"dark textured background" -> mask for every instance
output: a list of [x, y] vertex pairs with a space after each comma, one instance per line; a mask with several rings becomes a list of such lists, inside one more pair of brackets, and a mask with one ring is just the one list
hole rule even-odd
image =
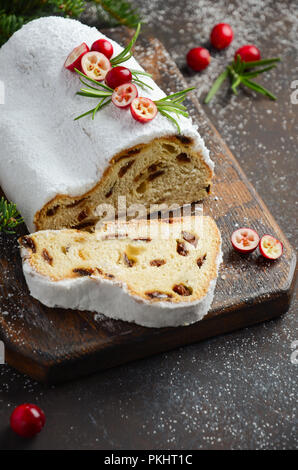
[[[0, 448], [73, 449], [292, 449], [297, 447], [297, 366], [291, 363], [291, 342], [298, 339], [296, 314], [297, 304], [294, 300], [290, 311], [281, 319], [124, 366], [58, 387], [47, 388], [19, 374], [7, 366], [0, 366]], [[211, 105], [204, 108], [294, 246], [297, 235], [297, 119], [298, 105], [291, 104], [291, 82], [298, 79], [298, 16], [297, 1], [257, 1], [157, 0], [134, 1], [148, 21], [143, 31], [159, 38], [165, 45], [189, 82], [197, 86], [197, 95], [201, 103], [211, 82], [232, 56], [237, 46], [252, 42], [259, 46], [264, 57], [281, 56], [283, 61], [276, 70], [261, 79], [279, 98], [276, 103], [243, 91], [236, 98], [223, 89]], [[185, 55], [191, 47], [208, 44], [209, 33], [213, 25], [222, 21], [230, 22], [236, 36], [232, 45], [226, 52], [212, 52], [212, 62], [208, 69], [199, 75], [191, 72], [185, 68]], [[10, 414], [14, 407], [23, 402], [35, 402], [44, 409], [48, 419], [46, 428], [35, 440], [21, 441], [7, 428]]]

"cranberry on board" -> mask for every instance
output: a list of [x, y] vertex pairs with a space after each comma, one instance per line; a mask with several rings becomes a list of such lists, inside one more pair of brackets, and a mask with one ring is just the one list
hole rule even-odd
[[150, 121], [155, 118], [156, 115], [158, 110], [156, 105], [151, 99], [143, 97], [138, 97], [133, 100], [130, 106], [131, 113], [134, 119], [142, 123], [146, 123]]
[[208, 50], [204, 48], [200, 47], [198, 47], [191, 49], [187, 54], [187, 63], [189, 67], [195, 71], [199, 71], [203, 70], [209, 65], [211, 58]]
[[66, 60], [64, 64], [64, 67], [73, 72], [75, 68], [76, 68], [81, 71], [81, 60], [84, 55], [88, 52], [89, 52], [89, 48], [86, 43], [82, 43], [81, 45], [76, 47], [69, 55]]
[[44, 413], [37, 405], [25, 403], [15, 408], [11, 415], [10, 420], [10, 425], [14, 432], [20, 436], [28, 438], [33, 437], [41, 431], [45, 424], [45, 417]]
[[108, 72], [111, 68], [110, 62], [104, 54], [94, 51], [90, 51], [83, 56], [81, 61], [81, 65], [83, 73], [88, 77], [94, 80], [99, 81], [104, 80]]
[[244, 45], [237, 50], [234, 57], [236, 61], [238, 55], [240, 55], [241, 60], [244, 62], [250, 62], [257, 61], [261, 59], [261, 55], [260, 51], [256, 46], [252, 45]]
[[250, 228], [245, 227], [235, 230], [231, 237], [231, 242], [235, 250], [241, 253], [250, 253], [254, 251], [257, 247], [259, 243], [259, 237], [256, 231]]
[[261, 239], [259, 244], [259, 248], [262, 255], [266, 258], [271, 260], [275, 260], [277, 259], [282, 255], [283, 251], [283, 244], [277, 239], [270, 235], [265, 234]]
[[130, 83], [126, 83], [126, 84], [121, 85], [115, 89], [112, 95], [112, 101], [117, 107], [122, 108], [127, 108], [131, 103], [138, 95], [138, 91], [136, 86], [134, 84]]
[[212, 30], [211, 32], [210, 39], [212, 46], [219, 50], [221, 50], [229, 46], [231, 43], [234, 37], [233, 31], [230, 25], [226, 23], [220, 23], [216, 25], [215, 25]]
[[112, 57], [113, 53], [113, 47], [111, 43], [108, 40], [104, 39], [99, 39], [92, 44], [91, 49], [92, 51], [96, 51], [101, 53], [103, 54], [109, 59]]
[[132, 75], [129, 69], [123, 66], [116, 66], [118, 67], [111, 68], [111, 70], [107, 73], [105, 81], [108, 86], [113, 89], [123, 84], [128, 83], [132, 81]]

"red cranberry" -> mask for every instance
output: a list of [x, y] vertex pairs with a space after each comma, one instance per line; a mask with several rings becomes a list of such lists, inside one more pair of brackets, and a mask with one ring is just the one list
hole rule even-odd
[[104, 39], [99, 39], [92, 44], [91, 50], [99, 52], [103, 54], [109, 59], [112, 57], [113, 53], [113, 47], [111, 43], [108, 40]]
[[241, 60], [244, 62], [248, 62], [257, 61], [261, 59], [261, 55], [260, 51], [256, 46], [252, 45], [244, 45], [237, 50], [235, 54], [235, 60], [237, 59], [237, 55], [240, 55]]
[[118, 67], [111, 68], [111, 69], [107, 74], [105, 79], [106, 83], [110, 88], [114, 89], [123, 84], [128, 83], [132, 81], [132, 75], [129, 69], [125, 67], [121, 66], [116, 66]]
[[43, 411], [37, 406], [33, 404], [26, 404], [19, 405], [12, 413], [10, 419], [10, 425], [14, 432], [20, 436], [29, 438], [34, 436], [41, 431], [44, 426], [45, 422], [45, 416]]
[[230, 45], [232, 41], [234, 36], [233, 31], [230, 25], [225, 23], [219, 23], [212, 29], [210, 39], [211, 43], [216, 49], [220, 50], [225, 48]]
[[195, 71], [200, 71], [204, 69], [209, 65], [211, 58], [208, 50], [204, 48], [200, 47], [197, 47], [190, 50], [187, 55], [187, 62], [190, 68], [191, 68]]

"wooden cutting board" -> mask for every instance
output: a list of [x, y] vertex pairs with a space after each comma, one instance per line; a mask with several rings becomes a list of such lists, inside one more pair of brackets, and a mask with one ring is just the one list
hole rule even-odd
[[[216, 175], [212, 194], [204, 204], [204, 213], [212, 216], [216, 219], [223, 237], [224, 260], [221, 268], [212, 309], [202, 321], [187, 327], [154, 329], [96, 316], [91, 312], [47, 308], [29, 295], [23, 276], [16, 236], [9, 236], [0, 233], [0, 337], [6, 345], [6, 362], [20, 371], [40, 381], [48, 383], [57, 383], [144, 357], [241, 328], [276, 317], [287, 311], [293, 290], [296, 261], [295, 254], [283, 233], [254, 189], [248, 181], [236, 160], [208, 119], [195, 98], [190, 97], [187, 105], [210, 151], [216, 166]], [[159, 41], [152, 39], [139, 39], [136, 56], [144, 67], [150, 72], [161, 87], [172, 92], [186, 87], [182, 76]], [[249, 225], [260, 234], [269, 233], [274, 235], [284, 243], [284, 255], [276, 262], [268, 262], [256, 252], [248, 257], [238, 254], [231, 248], [230, 235], [236, 228]], [[119, 41], [126, 42], [130, 34], [122, 29], [106, 33]], [[26, 233], [23, 226], [17, 235]]]

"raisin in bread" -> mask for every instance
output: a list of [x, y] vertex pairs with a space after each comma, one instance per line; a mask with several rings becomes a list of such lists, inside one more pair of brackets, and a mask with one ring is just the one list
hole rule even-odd
[[[133, 119], [129, 109], [119, 109], [111, 103], [97, 113], [94, 120], [89, 116], [74, 122], [74, 118], [94, 106], [94, 98], [87, 99], [75, 94], [82, 87], [78, 76], [63, 67], [66, 58], [73, 48], [84, 41], [90, 46], [95, 40], [105, 37], [95, 28], [91, 28], [75, 20], [53, 17], [48, 17], [32, 21], [16, 32], [0, 50], [0, 79], [6, 86], [6, 98], [0, 112], [0, 183], [8, 199], [16, 203], [25, 220], [29, 231], [68, 228], [93, 228], [99, 217], [96, 208], [99, 204], [108, 203], [118, 209], [118, 195], [126, 196], [126, 204], [144, 204], [148, 211], [151, 204], [171, 203], [181, 205], [201, 200], [209, 193], [213, 174], [213, 165], [203, 141], [190, 119], [182, 116], [178, 118], [181, 131], [179, 135], [174, 124], [159, 113], [150, 123], [142, 124]], [[144, 79], [153, 89], [139, 89], [139, 95], [156, 100], [165, 96], [161, 89], [148, 77]], [[143, 70], [132, 57], [124, 65], [132, 69]], [[116, 42], [111, 41], [116, 56], [123, 49]]]
[[144, 326], [155, 327], [186, 325], [200, 320], [208, 311], [212, 301], [221, 255], [221, 237], [214, 220], [209, 217], [190, 217], [182, 219], [167, 219], [121, 223], [108, 223], [95, 233], [91, 233], [69, 229], [57, 231], [40, 231], [20, 239], [24, 274], [32, 296], [48, 306], [87, 310], [102, 313], [109, 317], [137, 323]]

